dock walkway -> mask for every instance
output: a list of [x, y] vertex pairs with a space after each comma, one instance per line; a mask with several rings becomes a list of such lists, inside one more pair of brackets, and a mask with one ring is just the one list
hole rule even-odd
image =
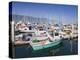
[[14, 42], [15, 45], [27, 44], [31, 43], [29, 42], [31, 41], [25, 41], [21, 40], [19, 41], [20, 40]]

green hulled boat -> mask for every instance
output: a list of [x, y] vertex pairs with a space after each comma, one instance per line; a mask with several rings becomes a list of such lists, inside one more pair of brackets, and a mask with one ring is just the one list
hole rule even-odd
[[[58, 35], [56, 36], [53, 37], [55, 38], [51, 37], [46, 31], [46, 35], [48, 36], [44, 37], [43, 36], [41, 37], [42, 36], [38, 37], [40, 36], [36, 37], [37, 38], [33, 40], [31, 44], [32, 47], [34, 51], [37, 50], [48, 48], [53, 47], [61, 43], [61, 39]], [[44, 32], [44, 31], [43, 30], [43, 32]]]
[[51, 42], [47, 44], [42, 45], [44, 44], [41, 45], [41, 44], [34, 45], [32, 46], [33, 50], [38, 50], [47, 48], [54, 47], [62, 42], [60, 41], [62, 40], [58, 40]]

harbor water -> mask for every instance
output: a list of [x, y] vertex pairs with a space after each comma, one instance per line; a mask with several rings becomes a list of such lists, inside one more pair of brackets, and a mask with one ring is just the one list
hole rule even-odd
[[35, 57], [42, 57], [46, 56], [44, 57], [51, 56], [58, 56], [71, 55], [77, 55], [78, 53], [78, 40], [77, 39], [73, 40], [69, 40], [65, 39], [67, 40], [62, 40], [61, 44], [57, 45], [57, 46], [46, 49], [35, 51], [32, 50], [31, 46], [22, 45], [20, 46], [16, 46], [14, 47], [15, 51], [15, 58], [22, 58]]

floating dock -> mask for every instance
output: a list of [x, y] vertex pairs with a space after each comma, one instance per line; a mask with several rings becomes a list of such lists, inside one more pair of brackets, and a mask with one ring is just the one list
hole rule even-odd
[[14, 45], [22, 45], [29, 44], [31, 42], [29, 41], [25, 41], [21, 40], [19, 41], [20, 40], [16, 41], [15, 40]]

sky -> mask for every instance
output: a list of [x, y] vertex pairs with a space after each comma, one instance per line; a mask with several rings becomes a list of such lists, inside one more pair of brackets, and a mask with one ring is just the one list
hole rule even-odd
[[68, 5], [54, 4], [44, 4], [38, 3], [34, 4], [36, 3], [22, 2], [12, 2], [12, 14], [19, 15], [32, 16], [34, 17], [47, 18], [51, 20], [51, 19], [55, 21], [55, 22], [59, 22], [59, 21], [63, 23], [69, 23], [67, 24], [73, 23], [77, 23], [78, 21], [78, 6], [76, 5]]

